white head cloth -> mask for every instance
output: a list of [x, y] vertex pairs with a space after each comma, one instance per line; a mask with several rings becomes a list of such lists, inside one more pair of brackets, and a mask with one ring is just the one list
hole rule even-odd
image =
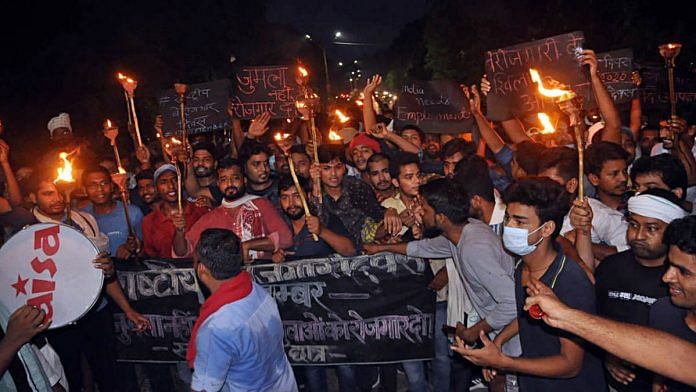
[[70, 117], [68, 113], [61, 113], [57, 116], [52, 118], [48, 123], [47, 127], [51, 135], [52, 136], [55, 129], [62, 128], [68, 128], [72, 133], [72, 129], [70, 121]]
[[687, 216], [687, 212], [679, 206], [664, 198], [658, 196], [645, 194], [639, 194], [628, 199], [628, 210], [630, 213], [652, 218], [660, 220], [668, 224], [677, 219]]

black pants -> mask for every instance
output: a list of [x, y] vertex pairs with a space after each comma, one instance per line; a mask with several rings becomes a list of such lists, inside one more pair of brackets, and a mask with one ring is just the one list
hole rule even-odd
[[116, 366], [115, 355], [114, 323], [112, 314], [108, 306], [98, 311], [92, 310], [75, 324], [54, 330], [47, 331], [46, 335], [50, 343], [59, 356], [67, 377], [69, 388], [74, 391], [80, 391], [82, 387], [81, 355], [85, 356], [92, 371], [100, 392], [105, 392], [130, 390], [132, 386], [124, 386], [133, 381], [135, 377], [123, 377]]

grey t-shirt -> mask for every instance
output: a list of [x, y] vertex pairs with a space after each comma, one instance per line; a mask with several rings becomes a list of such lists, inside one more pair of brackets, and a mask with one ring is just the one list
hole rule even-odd
[[[492, 230], [490, 226], [476, 219], [470, 218], [468, 223], [464, 226], [460, 239], [456, 245], [443, 236], [408, 243], [407, 252], [409, 256], [428, 258], [453, 258], [467, 294], [476, 312], [483, 319], [493, 328], [496, 334], [517, 317], [516, 307], [513, 260], [504, 250], [500, 239]], [[518, 336], [505, 343], [504, 350], [508, 355], [519, 355], [521, 351]]]

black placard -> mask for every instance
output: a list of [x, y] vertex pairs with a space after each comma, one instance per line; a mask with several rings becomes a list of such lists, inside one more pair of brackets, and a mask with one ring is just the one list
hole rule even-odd
[[395, 105], [396, 122], [397, 128], [406, 125], [416, 125], [429, 133], [459, 133], [472, 131], [475, 123], [471, 114], [468, 110], [468, 104], [459, 84], [453, 81], [415, 81], [402, 86]]
[[621, 49], [597, 54], [598, 75], [603, 82], [612, 97], [614, 103], [618, 104], [628, 102], [636, 96], [637, 92], [637, 88], [633, 82], [631, 74], [633, 70], [633, 53], [632, 49]]
[[235, 117], [243, 119], [251, 119], [265, 112], [270, 112], [273, 118], [292, 118], [298, 116], [295, 103], [300, 93], [300, 90], [295, 80], [295, 71], [288, 66], [281, 65], [277, 66], [254, 66], [241, 68], [235, 75], [235, 83], [231, 99]]
[[[263, 286], [276, 299], [284, 326], [286, 354], [293, 365], [383, 363], [432, 358], [435, 329], [435, 293], [426, 287], [433, 277], [429, 264], [425, 260], [387, 253], [372, 256], [336, 257], [293, 261], [277, 264], [254, 264], [248, 268], [256, 282]], [[151, 260], [139, 263], [117, 261], [118, 277], [126, 296], [133, 307], [149, 319], [153, 328], [143, 333], [132, 332], [133, 326], [120, 311], [114, 311], [118, 361], [131, 362], [184, 362], [189, 339], [200, 307], [191, 259], [170, 260]]]
[[[229, 118], [226, 110], [228, 102], [230, 89], [230, 81], [225, 79], [205, 83], [189, 85], [185, 101], [185, 109], [187, 129], [188, 134], [204, 133], [222, 129], [230, 126]], [[163, 130], [165, 137], [181, 133], [181, 126], [179, 98], [173, 88], [159, 93], [159, 109], [164, 121]]]
[[258, 283], [264, 286], [277, 301], [283, 321], [285, 335], [284, 342], [289, 361], [295, 365], [382, 363], [433, 358], [433, 348], [435, 309], [435, 293], [426, 287], [432, 278], [431, 268], [425, 260], [387, 253], [377, 255], [304, 260], [279, 264], [252, 265], [250, 271]]
[[528, 69], [536, 68], [544, 79], [551, 78], [568, 86], [572, 89], [588, 98], [583, 92], [587, 90], [589, 83], [576, 58], [575, 49], [583, 45], [585, 35], [580, 31], [568, 33], [505, 48], [487, 51], [485, 61], [485, 68], [487, 76], [491, 84], [491, 91], [488, 95], [487, 102], [487, 117], [494, 121], [500, 121], [530, 113], [547, 111], [555, 108], [555, 103], [542, 99], [536, 91], [537, 85], [532, 82]]
[[[642, 84], [639, 91], [644, 110], [656, 110], [665, 115], [669, 114], [670, 107], [667, 71], [663, 63], [642, 63], [636, 65], [640, 73], [642, 80]], [[674, 77], [675, 95], [678, 115], [686, 108], [693, 108], [696, 102], [696, 73], [690, 72], [686, 72], [682, 69], [676, 68]]]

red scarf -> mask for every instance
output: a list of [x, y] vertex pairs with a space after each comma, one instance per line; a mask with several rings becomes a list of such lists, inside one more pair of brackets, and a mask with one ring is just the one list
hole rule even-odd
[[253, 286], [251, 276], [245, 271], [243, 271], [234, 278], [225, 282], [205, 301], [200, 310], [199, 315], [193, 328], [187, 351], [186, 358], [190, 368], [193, 368], [196, 352], [196, 336], [199, 329], [206, 319], [222, 307], [245, 297], [251, 292]]

